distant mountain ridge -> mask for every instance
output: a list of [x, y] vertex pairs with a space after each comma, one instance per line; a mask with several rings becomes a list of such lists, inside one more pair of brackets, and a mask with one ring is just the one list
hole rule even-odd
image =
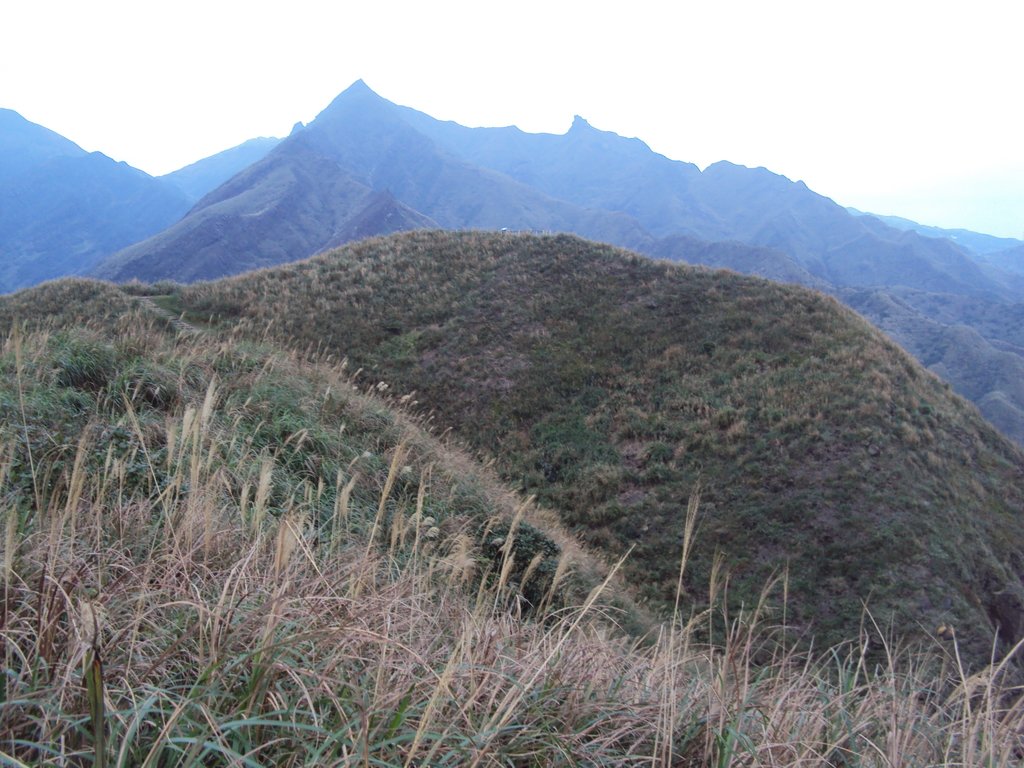
[[[854, 304], [912, 350], [933, 350], [938, 328], [952, 350], [941, 359], [920, 358], [973, 398], [1008, 435], [1024, 435], [1024, 401], [1006, 383], [1016, 363], [1002, 354], [1021, 356], [1021, 347], [1002, 338], [999, 317], [1011, 322], [1024, 298], [1024, 247], [999, 250], [1005, 239], [960, 232], [943, 233], [908, 222], [854, 214], [806, 187], [766, 170], [719, 162], [704, 170], [654, 153], [641, 141], [596, 129], [580, 116], [564, 135], [527, 134], [514, 127], [470, 129], [390, 103], [359, 81], [342, 93], [308, 126], [297, 125], [288, 139], [255, 139], [157, 179], [98, 154], [90, 156], [73, 143], [8, 111], [0, 114], [0, 254], [0, 292], [61, 275], [87, 273], [115, 280], [202, 280], [284, 263], [363, 237], [425, 227], [572, 232], [662, 258], [691, 261], [822, 289], [851, 302], [865, 290], [889, 295], [901, 311], [871, 314], [889, 301]], [[989, 308], [984, 319], [966, 307], [980, 304]], [[972, 336], [953, 331], [962, 324], [977, 332]]]
[[[260, 162], [302, 162], [314, 152], [368, 188], [385, 192], [442, 227], [571, 231], [587, 237], [672, 258], [671, 244], [658, 241], [680, 235], [711, 241], [729, 240], [782, 251], [815, 278], [835, 286], [881, 287], [899, 285], [928, 290], [1007, 297], [1008, 291], [999, 278], [954, 244], [889, 227], [874, 218], [852, 216], [834, 202], [763, 168], [751, 169], [721, 161], [705, 170], [655, 154], [641, 141], [598, 130], [579, 117], [564, 136], [525, 133], [514, 128], [472, 129], [436, 120], [414, 110], [391, 104], [359, 81], [336, 98], [311, 124], [289, 137]], [[175, 238], [174, 231], [149, 244], [139, 243], [128, 258], [119, 258], [118, 276], [146, 277], [148, 263], [162, 260], [151, 248]], [[210, 231], [222, 265], [236, 264], [227, 274], [253, 268], [245, 249]], [[283, 262], [311, 255], [304, 247], [322, 238], [311, 237], [280, 249]], [[312, 214], [291, 222], [290, 229], [323, 228]], [[114, 276], [112, 270], [100, 269], [99, 276]], [[211, 203], [204, 199], [192, 216]], [[241, 187], [235, 182], [230, 187], [237, 197]], [[213, 192], [221, 203], [226, 192]], [[182, 222], [179, 232], [193, 231]], [[257, 213], [245, 207], [244, 216]]]
[[[813, 287], [844, 297], [863, 291], [920, 291], [937, 297], [883, 318], [891, 333], [915, 350], [926, 344], [912, 337], [923, 330], [973, 323], [948, 309], [961, 304], [944, 297], [966, 297], [1001, 308], [1024, 300], [1024, 269], [1017, 273], [1013, 257], [975, 253], [953, 241], [852, 213], [828, 198], [768, 170], [718, 162], [704, 169], [654, 153], [641, 141], [598, 130], [579, 116], [564, 135], [526, 133], [516, 128], [468, 128], [386, 101], [360, 80], [339, 95], [308, 126], [298, 128], [258, 162], [203, 198], [185, 218], [165, 231], [108, 259], [94, 274], [111, 279], [208, 279], [292, 261], [360, 237], [422, 227], [571, 232], [661, 258], [688, 260]], [[1000, 403], [989, 415], [1009, 434], [1024, 435], [1024, 400], [996, 384], [1006, 377], [988, 377], [994, 388], [977, 394], [976, 400]], [[940, 369], [954, 382], [964, 382], [971, 372], [955, 370], [969, 356], [953, 354]], [[981, 345], [993, 354], [1007, 351], [988, 326], [976, 327]], [[370, 214], [371, 194], [388, 201], [390, 215]], [[883, 321], [871, 313], [874, 302], [860, 305], [870, 320]]]
[[0, 294], [64, 275], [86, 273], [104, 257], [169, 225], [187, 211], [191, 202], [182, 191], [124, 163], [119, 163], [98, 152], [90, 153], [52, 131], [30, 122], [9, 109], [0, 112]]
[[959, 245], [979, 255], [986, 255], [1024, 246], [1024, 241], [1013, 238], [999, 237], [959, 228], [950, 229], [920, 224], [902, 217], [861, 212], [857, 208], [847, 207], [848, 211], [857, 216], [872, 216], [894, 228], [914, 231], [926, 236], [936, 238], [946, 238], [954, 241]]
[[193, 200], [197, 201], [241, 171], [261, 159], [279, 143], [281, 139], [270, 137], [260, 137], [248, 140], [239, 145], [198, 161], [159, 178], [172, 182]]
[[[285, 163], [317, 153], [369, 188], [385, 192], [444, 228], [521, 229], [571, 231], [596, 239], [671, 258], [671, 244], [658, 241], [681, 235], [711, 241], [729, 240], [782, 251], [816, 279], [840, 287], [904, 287], [1007, 298], [1017, 291], [1004, 285], [1004, 277], [951, 242], [888, 226], [874, 217], [854, 216], [829, 199], [772, 172], [719, 161], [702, 172], [695, 166], [656, 155], [642, 142], [595, 129], [579, 116], [565, 135], [528, 134], [515, 128], [466, 128], [390, 103], [359, 81], [336, 98], [311, 124], [293, 134], [259, 162]], [[225, 268], [235, 259], [234, 272], [252, 268], [241, 249], [221, 237], [217, 246]], [[129, 259], [120, 259], [122, 273], [145, 278], [148, 246], [140, 242]], [[312, 253], [297, 246], [280, 248], [285, 261], [301, 258]], [[311, 214], [291, 224], [293, 228], [320, 227]], [[196, 212], [211, 204], [201, 200]]]
[[[362, 236], [423, 227], [579, 231], [595, 239], [622, 242], [638, 248], [650, 237], [627, 215], [585, 209], [548, 196], [499, 173], [477, 167], [452, 155], [397, 117], [394, 106], [380, 98], [360, 81], [335, 99], [313, 122], [289, 136], [259, 161], [199, 201], [187, 216], [164, 232], [115, 255], [95, 269], [95, 276], [114, 280], [175, 278], [187, 281], [219, 277], [275, 264], [287, 263]], [[381, 228], [367, 226], [364, 208], [373, 192], [392, 199], [393, 216], [380, 218]], [[303, 195], [303, 205], [293, 204], [296, 195]], [[177, 268], [167, 257], [176, 253]]]
[[0, 256], [0, 294], [63, 276], [89, 273], [102, 259], [163, 230], [185, 214], [199, 199], [265, 155], [281, 140], [274, 138], [256, 138], [158, 178], [97, 152], [89, 153], [70, 140], [7, 109], [0, 109]]

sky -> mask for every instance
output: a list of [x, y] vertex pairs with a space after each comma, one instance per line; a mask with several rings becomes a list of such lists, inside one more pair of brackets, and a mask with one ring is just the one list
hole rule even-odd
[[641, 139], [657, 152], [704, 167], [719, 160], [770, 168], [845, 205], [935, 225], [1021, 238], [1024, 232], [1024, 4], [1017, 0], [885, 0], [672, 0], [619, 2], [384, 0], [355, 2], [182, 0], [173, 3], [42, 0], [0, 5], [0, 104], [79, 143], [158, 176], [256, 136], [286, 136], [296, 122], [308, 122], [357, 78], [393, 102], [469, 126], [516, 125], [529, 132], [565, 133], [577, 113], [597, 128]]

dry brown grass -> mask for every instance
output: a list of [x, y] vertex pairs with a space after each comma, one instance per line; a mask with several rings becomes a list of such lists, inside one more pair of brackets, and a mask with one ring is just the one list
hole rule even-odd
[[[761, 603], [738, 615], [727, 614], [727, 574], [712, 578], [709, 612], [677, 615], [644, 643], [630, 638], [614, 626], [624, 617], [608, 602], [609, 572], [586, 594], [559, 591], [569, 563], [601, 571], [563, 532], [561, 559], [539, 610], [529, 611], [522, 595], [538, 564], [515, 570], [522, 535], [545, 514], [510, 492], [457, 448], [443, 445], [375, 397], [352, 391], [338, 367], [305, 364], [268, 350], [172, 339], [133, 321], [117, 335], [113, 369], [100, 371], [124, 389], [89, 389], [105, 356], [102, 332], [82, 332], [68, 340], [42, 334], [10, 337], [0, 361], [3, 374], [0, 469], [3, 588], [0, 640], [4, 674], [0, 716], [0, 762], [6, 765], [819, 765], [850, 766], [936, 765], [1007, 766], [1019, 761], [1024, 714], [1006, 667], [998, 665], [966, 678], [950, 654], [896, 649], [876, 668], [860, 642], [815, 655], [799, 655], [788, 647], [771, 609], [780, 589], [765, 589]], [[143, 356], [155, 372], [177, 371], [174, 397], [141, 397], [141, 383], [119, 379], [125, 348]], [[310, 417], [268, 450], [259, 435], [291, 413], [270, 405], [294, 396]], [[67, 387], [52, 365], [68, 348], [79, 352]], [[477, 527], [493, 517], [484, 537], [499, 537], [499, 560], [485, 558]], [[695, 533], [697, 502], [693, 499], [679, 571], [680, 583]], [[67, 418], [69, 401], [83, 410]]]

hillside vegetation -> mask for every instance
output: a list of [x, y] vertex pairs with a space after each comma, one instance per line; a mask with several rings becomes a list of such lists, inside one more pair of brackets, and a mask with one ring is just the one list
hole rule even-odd
[[[641, 645], [614, 629], [630, 602], [614, 588], [614, 573], [582, 552], [541, 509], [506, 489], [458, 449], [431, 436], [392, 399], [360, 392], [337, 361], [308, 362], [268, 343], [182, 332], [118, 289], [92, 282], [64, 281], [0, 300], [0, 526], [2, 537], [0, 760], [7, 765], [230, 766], [289, 765], [833, 765], [1010, 765], [1021, 756], [1022, 715], [1002, 665], [968, 677], [957, 664], [955, 639], [936, 655], [887, 646], [887, 663], [875, 668], [863, 639], [812, 657], [794, 655], [783, 632], [766, 623], [763, 604], [730, 615], [677, 613]], [[712, 649], [698, 642], [711, 624], [725, 628]]]
[[310, 354], [344, 355], [366, 385], [414, 397], [435, 421], [495, 460], [504, 478], [554, 509], [588, 544], [614, 556], [634, 547], [625, 567], [630, 580], [656, 609], [673, 603], [687, 498], [700, 488], [701, 516], [685, 587], [687, 611], [706, 607], [706, 584], [727, 578], [730, 609], [752, 605], [769, 577], [784, 576], [788, 597], [786, 620], [791, 632], [824, 645], [858, 635], [867, 605], [880, 625], [901, 636], [920, 636], [942, 625], [956, 625], [963, 652], [976, 663], [1008, 648], [1024, 635], [1021, 609], [1024, 539], [1022, 454], [980, 417], [975, 409], [859, 317], [821, 294], [728, 273], [661, 263], [572, 237], [422, 232], [363, 242], [292, 266], [183, 289], [174, 300], [187, 316], [251, 338], [273, 338]]

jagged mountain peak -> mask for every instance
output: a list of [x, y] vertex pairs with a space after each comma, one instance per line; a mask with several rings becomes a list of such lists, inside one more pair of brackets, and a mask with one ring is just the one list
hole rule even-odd
[[595, 130], [586, 119], [579, 115], [575, 115], [571, 127], [570, 125], [569, 133], [588, 131], [592, 131]]
[[648, 145], [639, 138], [624, 136], [613, 131], [604, 130], [594, 127], [586, 118], [575, 114], [573, 122], [565, 135], [568, 138], [586, 140], [592, 142], [599, 142], [602, 146], [619, 151], [640, 152], [646, 154], [653, 154]]
[[356, 110], [365, 110], [375, 104], [381, 106], [385, 105], [390, 106], [395, 106], [372, 90], [363, 80], [359, 79], [336, 96], [326, 108], [320, 112], [312, 125], [323, 118], [328, 118], [338, 113]]

